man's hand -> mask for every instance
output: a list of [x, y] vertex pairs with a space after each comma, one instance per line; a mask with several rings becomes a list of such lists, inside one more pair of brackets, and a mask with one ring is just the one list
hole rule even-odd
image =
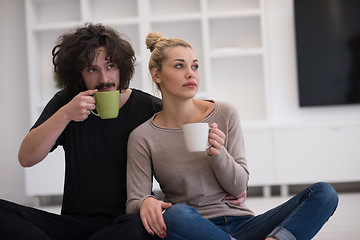
[[230, 196], [225, 197], [225, 201], [226, 199], [230, 204], [242, 207], [244, 204], [246, 200], [247, 192], [246, 190], [245, 192], [238, 197], [237, 198], [233, 196], [228, 195]]
[[95, 90], [89, 90], [82, 92], [81, 92], [77, 95], [67, 104], [63, 107], [69, 120], [77, 121], [78, 122], [83, 121], [88, 118], [88, 115], [91, 114], [91, 110], [95, 109], [96, 108], [95, 104], [95, 100], [93, 96], [97, 91], [97, 89], [93, 89]]
[[95, 99], [91, 96], [97, 91], [96, 89], [82, 92], [76, 96], [68, 103], [62, 107], [48, 119], [39, 126], [31, 130], [25, 137], [20, 147], [18, 155], [20, 164], [24, 167], [30, 167], [42, 161], [47, 155], [60, 135], [64, 130], [70, 121], [82, 121], [86, 119], [90, 113], [90, 110], [95, 109]]
[[145, 199], [141, 205], [140, 210], [140, 216], [143, 224], [145, 228], [150, 234], [154, 236], [154, 233], [158, 235], [161, 239], [166, 237], [166, 226], [162, 214], [163, 210], [170, 208], [172, 204], [157, 200], [152, 197], [149, 197]]

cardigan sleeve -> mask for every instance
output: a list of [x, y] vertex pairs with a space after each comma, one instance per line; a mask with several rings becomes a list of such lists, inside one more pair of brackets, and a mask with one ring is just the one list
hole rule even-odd
[[249, 177], [245, 155], [243, 136], [240, 122], [240, 118], [235, 107], [229, 104], [222, 103], [225, 112], [220, 115], [225, 116], [218, 124], [221, 129], [225, 133], [226, 137], [225, 143], [219, 155], [211, 157], [211, 164], [218, 180], [222, 187], [230, 194], [234, 196], [240, 196], [247, 188]]
[[128, 142], [127, 169], [127, 197], [126, 210], [127, 214], [139, 212], [141, 204], [143, 200], [150, 196], [155, 197], [151, 195], [152, 187], [152, 181], [153, 177], [152, 170], [151, 158], [150, 153], [145, 140], [142, 137], [142, 133], [141, 128], [137, 128], [130, 134]]

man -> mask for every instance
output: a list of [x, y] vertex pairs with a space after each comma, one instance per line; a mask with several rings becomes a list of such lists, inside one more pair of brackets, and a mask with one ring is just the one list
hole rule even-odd
[[[161, 100], [141, 91], [127, 88], [134, 71], [135, 55], [132, 46], [126, 41], [113, 29], [99, 25], [88, 24], [60, 37], [58, 43], [52, 51], [54, 68], [62, 88], [49, 102], [31, 130], [24, 139], [19, 151], [19, 163], [25, 167], [30, 167], [42, 161], [48, 153], [60, 145], [64, 147], [66, 167], [64, 191], [61, 215], [53, 214], [22, 206], [2, 200], [0, 202], [0, 235], [12, 239], [86, 239], [103, 228], [115, 224], [122, 229], [121, 239], [154, 239], [144, 229], [137, 215], [125, 215], [126, 191], [126, 154], [128, 136], [132, 130], [161, 109]], [[103, 120], [89, 112], [95, 108], [95, 101], [92, 95], [98, 91], [109, 91], [120, 90], [120, 109], [118, 118]]]

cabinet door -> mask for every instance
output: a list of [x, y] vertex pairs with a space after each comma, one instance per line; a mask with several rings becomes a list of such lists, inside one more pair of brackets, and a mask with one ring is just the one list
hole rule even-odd
[[272, 185], [274, 184], [275, 176], [274, 171], [275, 167], [273, 159], [272, 133], [271, 130], [244, 130], [244, 137], [246, 157], [249, 171], [250, 175], [249, 186], [261, 186]]
[[360, 176], [359, 172], [360, 168], [360, 150], [359, 146], [360, 132], [360, 127], [313, 127], [302, 129], [276, 130], [274, 134], [275, 143], [276, 173], [276, 181], [283, 184], [308, 183], [319, 181], [341, 182], [350, 181], [360, 181]]
[[26, 190], [26, 194], [29, 196], [55, 195], [62, 195], [63, 191], [64, 181], [64, 170], [65, 166], [64, 157], [64, 152], [62, 147], [58, 147], [55, 151], [51, 153], [40, 163], [30, 168], [25, 169]]

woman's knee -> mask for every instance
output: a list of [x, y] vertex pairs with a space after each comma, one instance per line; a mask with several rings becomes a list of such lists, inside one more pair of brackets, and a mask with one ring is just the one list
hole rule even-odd
[[328, 183], [324, 182], [317, 182], [319, 183], [315, 183], [312, 187], [313, 191], [315, 191], [316, 192], [318, 197], [322, 199], [321, 200], [323, 204], [333, 208], [335, 210], [338, 204], [339, 198], [337, 193], [333, 187]]
[[184, 215], [190, 214], [194, 211], [196, 211], [195, 209], [185, 204], [174, 204], [174, 205], [167, 209], [166, 210], [164, 213], [164, 216], [169, 216], [169, 215], [173, 216]]
[[177, 221], [182, 220], [180, 221], [185, 221], [193, 219], [194, 216], [199, 215], [200, 215], [197, 211], [197, 210], [185, 204], [176, 204], [165, 210], [163, 217], [164, 215], [165, 222], [177, 219]]

